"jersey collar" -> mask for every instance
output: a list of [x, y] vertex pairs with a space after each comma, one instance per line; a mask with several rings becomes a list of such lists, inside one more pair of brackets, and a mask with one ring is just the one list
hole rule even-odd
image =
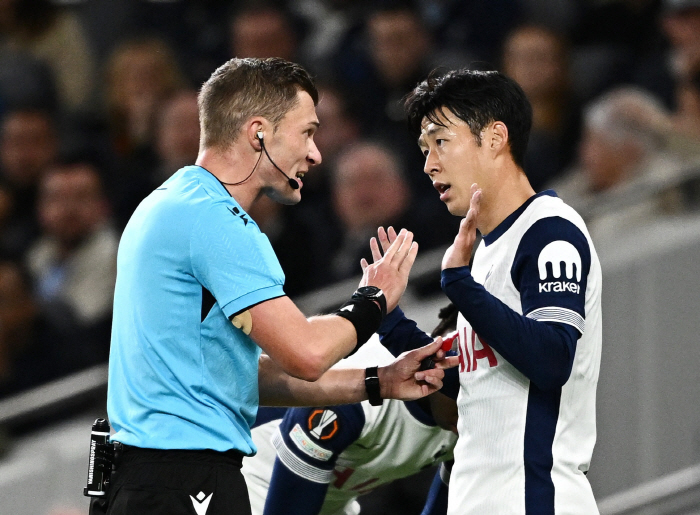
[[226, 196], [233, 197], [223, 183], [211, 172], [205, 168], [199, 165], [192, 165], [192, 168], [198, 171], [200, 176], [204, 178], [208, 183], [213, 184], [215, 188], [223, 190]]
[[552, 190], [545, 190], [530, 197], [518, 208], [501, 222], [497, 227], [488, 234], [483, 236], [484, 244], [487, 246], [493, 243], [511, 227], [519, 217], [535, 199], [545, 196], [557, 197], [557, 194]]

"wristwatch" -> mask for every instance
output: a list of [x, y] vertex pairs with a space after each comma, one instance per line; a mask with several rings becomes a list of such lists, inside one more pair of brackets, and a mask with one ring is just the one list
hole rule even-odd
[[378, 406], [383, 404], [383, 400], [381, 396], [378, 374], [378, 366], [365, 368], [365, 386], [368, 396], [369, 403], [373, 406]]
[[383, 292], [380, 288], [373, 286], [364, 286], [359, 288], [352, 294], [352, 299], [358, 300], [365, 299], [378, 302], [381, 310], [381, 318], [383, 320], [387, 313], [387, 304], [385, 296]]

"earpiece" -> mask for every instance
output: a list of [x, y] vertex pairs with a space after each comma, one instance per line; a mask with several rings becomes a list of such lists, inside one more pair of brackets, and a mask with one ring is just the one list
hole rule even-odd
[[264, 140], [264, 135], [262, 130], [256, 131], [256, 136], [261, 146], [261, 151], [260, 156], [253, 169], [247, 177], [241, 181], [234, 183], [228, 183], [222, 182], [222, 184], [234, 186], [241, 184], [247, 181], [252, 175], [256, 169], [259, 162], [264, 152], [270, 162], [274, 167], [278, 171], [287, 179], [290, 187], [295, 190], [299, 188], [299, 185], [295, 179], [288, 177], [286, 173], [279, 168], [276, 164], [271, 158], [265, 147]]
[[287, 178], [290, 187], [295, 190], [299, 188], [299, 185], [295, 179], [288, 177], [286, 173], [277, 166], [270, 156], [265, 146], [264, 139], [264, 135], [262, 130], [258, 130], [256, 134], [257, 138], [260, 143], [262, 151], [266, 154], [267, 158], [274, 167], [278, 171]]

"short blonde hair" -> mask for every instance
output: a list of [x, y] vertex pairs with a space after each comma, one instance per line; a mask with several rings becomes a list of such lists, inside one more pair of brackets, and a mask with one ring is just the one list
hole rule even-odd
[[275, 125], [279, 123], [288, 111], [295, 107], [298, 101], [297, 95], [298, 91], [307, 91], [313, 100], [315, 106], [318, 102], [318, 93], [312, 79], [306, 70], [299, 65], [280, 58], [234, 58], [219, 67], [203, 85], [199, 94], [198, 100], [201, 132], [200, 148], [228, 148], [236, 139], [243, 123], [252, 116], [260, 116], [267, 119]]

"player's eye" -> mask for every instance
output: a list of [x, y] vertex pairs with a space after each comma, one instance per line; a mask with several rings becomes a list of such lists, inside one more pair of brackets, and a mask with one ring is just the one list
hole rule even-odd
[[436, 144], [439, 146], [443, 146], [446, 140], [444, 139], [436, 139]]

